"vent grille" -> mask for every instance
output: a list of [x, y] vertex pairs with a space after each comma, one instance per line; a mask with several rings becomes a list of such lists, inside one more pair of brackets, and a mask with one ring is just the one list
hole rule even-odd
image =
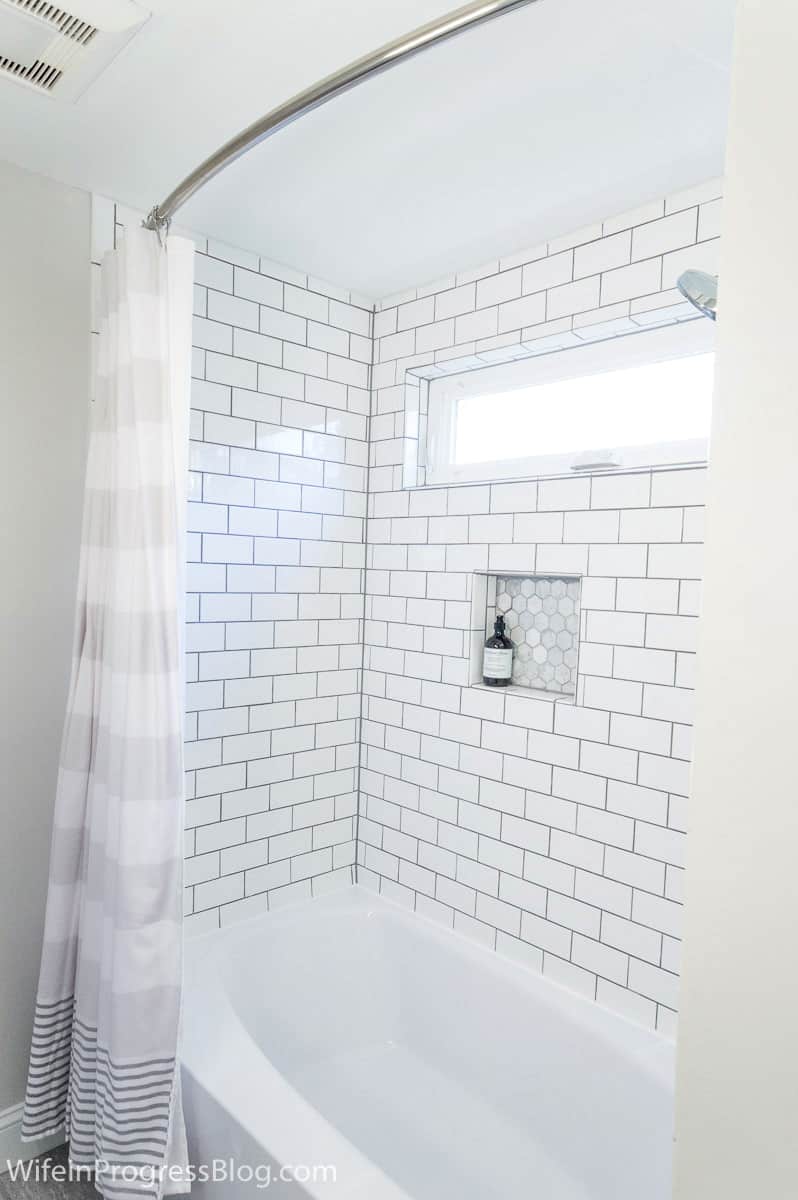
[[[59, 4], [47, 0], [0, 0], [0, 89], [6, 80], [65, 102], [76, 102], [138, 32], [151, 16], [136, 0], [107, 0], [101, 5], [95, 0], [60, 0]], [[81, 16], [72, 11], [73, 1]]]
[[[46, 0], [5, 0], [8, 5], [47, 22], [61, 35], [83, 46], [88, 45], [97, 33], [97, 28], [50, 3]], [[0, 63], [8, 61], [0, 58]]]
[[51, 91], [63, 74], [61, 69], [39, 60], [28, 66], [24, 66], [6, 57], [0, 56], [0, 71], [4, 71], [19, 80], [46, 91]]
[[99, 31], [95, 26], [46, 0], [0, 0], [1, 6], [32, 19], [52, 35], [46, 47], [41, 48], [34, 61], [27, 59], [21, 62], [8, 54], [3, 54], [3, 46], [0, 42], [0, 73], [40, 91], [51, 93], [73, 63], [83, 58]]

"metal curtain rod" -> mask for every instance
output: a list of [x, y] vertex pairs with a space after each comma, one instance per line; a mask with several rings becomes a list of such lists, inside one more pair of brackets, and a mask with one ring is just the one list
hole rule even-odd
[[420, 53], [469, 29], [532, 3], [537, 0], [478, 0], [425, 25], [354, 61], [271, 111], [229, 141], [195, 169], [159, 204], [152, 209], [144, 223], [145, 227], [156, 230], [168, 224], [179, 209], [203, 186], [240, 157], [284, 127], [361, 83]]

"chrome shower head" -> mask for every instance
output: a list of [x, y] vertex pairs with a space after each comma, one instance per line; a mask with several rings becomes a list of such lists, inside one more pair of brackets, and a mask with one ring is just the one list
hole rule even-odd
[[702, 271], [690, 269], [681, 274], [677, 281], [677, 288], [686, 299], [705, 316], [714, 321], [717, 316], [718, 277]]

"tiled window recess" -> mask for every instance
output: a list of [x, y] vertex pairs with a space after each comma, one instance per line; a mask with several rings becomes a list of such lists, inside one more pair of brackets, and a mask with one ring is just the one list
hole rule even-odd
[[513, 574], [508, 576], [498, 576], [489, 580], [489, 600], [486, 632], [490, 633], [497, 612], [503, 614], [507, 633], [513, 645], [512, 685], [571, 697], [575, 696], [578, 658], [580, 609], [580, 580], [573, 577], [525, 576]]
[[717, 274], [721, 199], [721, 181], [714, 181], [491, 263], [422, 289], [383, 301], [375, 315], [375, 386], [382, 390], [395, 387], [396, 436], [405, 487], [425, 486], [429, 381], [436, 378], [594, 343], [680, 322], [702, 319], [675, 287], [679, 274], [689, 266]]

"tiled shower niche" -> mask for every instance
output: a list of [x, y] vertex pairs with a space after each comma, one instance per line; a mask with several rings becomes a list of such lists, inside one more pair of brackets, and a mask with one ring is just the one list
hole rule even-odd
[[581, 579], [575, 576], [502, 574], [487, 577], [486, 634], [492, 633], [496, 614], [503, 613], [507, 633], [513, 644], [513, 668], [511, 684], [515, 687], [573, 699], [576, 692], [579, 646]]

